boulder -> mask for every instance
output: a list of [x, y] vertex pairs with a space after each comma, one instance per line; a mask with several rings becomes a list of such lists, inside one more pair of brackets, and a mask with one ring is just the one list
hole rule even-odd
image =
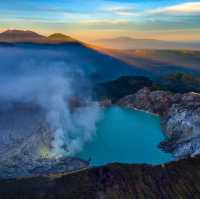
[[166, 91], [159, 90], [157, 91], [151, 91], [151, 89], [146, 87], [140, 90], [136, 93], [132, 95], [129, 95], [123, 98], [117, 102], [118, 105], [127, 107], [134, 108], [156, 114], [161, 115], [165, 115], [169, 108], [180, 99], [180, 95], [178, 94], [174, 95], [176, 94]]
[[186, 93], [188, 94], [183, 94], [178, 104], [173, 104], [169, 109], [167, 113], [163, 119], [163, 123], [164, 131], [167, 137], [167, 140], [162, 143], [161, 144], [161, 148], [174, 153], [175, 156], [180, 157], [184, 157], [188, 155], [194, 155], [198, 153], [200, 153], [200, 95], [196, 93]]

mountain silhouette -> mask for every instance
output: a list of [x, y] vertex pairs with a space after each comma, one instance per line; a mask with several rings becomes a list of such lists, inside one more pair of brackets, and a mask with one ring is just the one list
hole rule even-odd
[[32, 31], [26, 30], [7, 30], [4, 32], [0, 33], [0, 42], [15, 43], [48, 43], [68, 43], [68, 42], [72, 43], [78, 42], [78, 41], [69, 36], [60, 33], [56, 33], [51, 35], [47, 37], [45, 36]]

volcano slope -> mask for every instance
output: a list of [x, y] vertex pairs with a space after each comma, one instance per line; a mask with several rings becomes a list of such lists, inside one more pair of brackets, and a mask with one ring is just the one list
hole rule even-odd
[[79, 198], [82, 199], [99, 199], [103, 198], [108, 199], [114, 199], [129, 198], [133, 199], [142, 198], [158, 199], [165, 198], [191, 198], [198, 199], [200, 195], [200, 157], [191, 158], [174, 162], [164, 165], [153, 166], [147, 165], [137, 165], [113, 164], [81, 171], [75, 173], [67, 174], [63, 173], [59, 175], [50, 175], [50, 176], [8, 180], [0, 180], [0, 198], [5, 199], [17, 199], [21, 198], [26, 199], [44, 199], [48, 198], [57, 199], [57, 198], [62, 199], [66, 198], [75, 199]]
[[93, 48], [100, 52], [104, 53], [120, 60], [134, 67], [134, 65], [150, 74], [153, 74], [157, 76], [161, 76], [174, 73], [181, 72], [190, 73], [196, 75], [200, 75], [199, 62], [200, 64], [200, 55], [199, 51], [187, 50], [173, 50], [169, 49], [169, 50], [165, 49], [161, 50], [148, 49], [132, 50], [123, 50], [107, 49], [99, 47], [93, 47]]

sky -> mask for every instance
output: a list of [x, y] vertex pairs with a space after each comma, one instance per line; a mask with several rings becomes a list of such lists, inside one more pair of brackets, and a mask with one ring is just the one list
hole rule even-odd
[[93, 41], [97, 39], [119, 37], [127, 36], [135, 38], [156, 39], [179, 41], [200, 41], [200, 1], [194, 0], [5, 0], [0, 1], [0, 31], [3, 31], [7, 29], [14, 29], [33, 30], [45, 35], [48, 35], [55, 32], [60, 32], [85, 41]]

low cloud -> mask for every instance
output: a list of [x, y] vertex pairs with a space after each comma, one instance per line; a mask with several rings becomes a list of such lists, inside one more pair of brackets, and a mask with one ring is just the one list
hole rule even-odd
[[184, 3], [170, 6], [166, 7], [164, 7], [156, 9], [149, 11], [147, 12], [150, 14], [166, 14], [181, 15], [192, 14], [196, 15], [194, 14], [200, 15], [200, 2], [186, 2], [188, 3]]
[[113, 14], [124, 16], [136, 16], [138, 15], [138, 11], [135, 7], [131, 6], [114, 6], [106, 9], [107, 12], [111, 12]]

